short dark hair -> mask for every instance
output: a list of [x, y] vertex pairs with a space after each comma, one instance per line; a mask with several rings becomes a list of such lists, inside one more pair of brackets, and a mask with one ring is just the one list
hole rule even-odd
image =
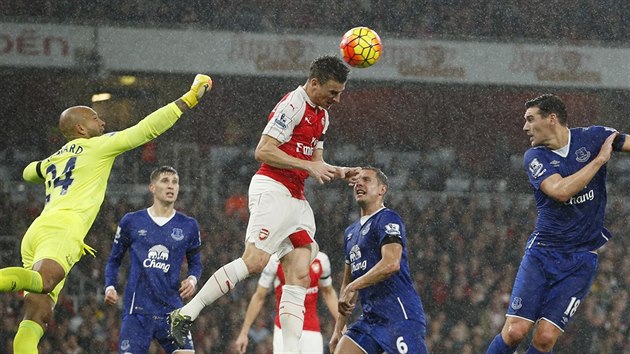
[[538, 107], [544, 117], [547, 117], [549, 114], [554, 113], [558, 116], [561, 125], [566, 126], [567, 124], [568, 117], [565, 104], [558, 96], [551, 94], [544, 94], [537, 97], [526, 102], [525, 105], [526, 108]]
[[346, 82], [350, 71], [349, 67], [339, 58], [336, 56], [321, 56], [313, 61], [310, 66], [309, 80], [315, 78], [322, 84], [332, 80], [342, 83]]
[[388, 178], [386, 174], [380, 169], [376, 167], [370, 166], [366, 166], [361, 168], [364, 170], [370, 170], [375, 172], [379, 184], [385, 185], [387, 187], [389, 186], [388, 182]]
[[150, 182], [152, 183], [156, 182], [159, 178], [160, 175], [164, 173], [178, 174], [178, 173], [173, 167], [165, 165], [163, 165], [153, 170], [150, 176]]

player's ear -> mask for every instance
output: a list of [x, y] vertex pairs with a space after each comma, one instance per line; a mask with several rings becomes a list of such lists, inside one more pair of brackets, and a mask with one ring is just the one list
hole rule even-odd
[[85, 137], [89, 137], [88, 131], [82, 123], [78, 123], [74, 125], [75, 132], [76, 132], [78, 136]]
[[150, 183], [148, 188], [151, 193], [153, 194], [155, 191], [155, 185], [152, 183]]
[[382, 184], [381, 186], [380, 184], [380, 190], [379, 194], [380, 196], [384, 196], [387, 192], [388, 188], [386, 185]]

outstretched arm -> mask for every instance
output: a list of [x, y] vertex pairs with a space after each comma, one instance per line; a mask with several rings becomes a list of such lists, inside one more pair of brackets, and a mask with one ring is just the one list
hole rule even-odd
[[[597, 156], [591, 161], [574, 174], [564, 177], [559, 174], [555, 174], [550, 176], [543, 181], [540, 186], [541, 190], [547, 195], [559, 202], [566, 202], [573, 196], [579, 192], [589, 183], [599, 170], [603, 166], [607, 163], [611, 156], [613, 149], [612, 144], [618, 133], [616, 132], [608, 137], [603, 144]], [[624, 152], [628, 144], [627, 139], [623, 147]]]
[[236, 341], [236, 345], [238, 350], [241, 354], [245, 352], [247, 348], [248, 342], [248, 333], [254, 321], [257, 317], [265, 302], [268, 289], [260, 285], [258, 285], [251, 299], [247, 309], [241, 330], [238, 337]]
[[195, 79], [189, 91], [179, 99], [157, 110], [150, 114], [135, 125], [119, 132], [104, 135], [108, 138], [107, 144], [103, 144], [104, 155], [116, 155], [132, 149], [144, 144], [160, 135], [173, 126], [185, 111], [195, 106], [201, 98], [212, 86], [212, 81], [208, 75], [198, 74]]

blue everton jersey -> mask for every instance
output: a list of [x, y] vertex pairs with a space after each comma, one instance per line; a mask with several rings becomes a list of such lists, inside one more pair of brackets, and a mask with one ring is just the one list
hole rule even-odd
[[117, 288], [117, 276], [122, 259], [129, 248], [130, 250], [130, 268], [128, 272], [123, 304], [123, 313], [130, 314], [148, 314], [163, 315], [184, 305], [179, 294], [180, 283], [187, 275], [180, 275], [185, 257], [188, 262], [188, 275], [194, 275], [199, 281], [201, 275], [200, 244], [200, 236], [198, 224], [195, 219], [178, 212], [167, 222], [162, 226], [157, 225], [146, 209], [127, 214], [121, 219], [107, 263], [105, 273], [106, 281], [105, 286], [113, 286]]
[[402, 256], [400, 264], [400, 270], [389, 278], [372, 286], [359, 290], [359, 297], [363, 310], [362, 316], [369, 322], [376, 323], [388, 323], [406, 320], [414, 320], [426, 325], [424, 313], [420, 297], [414, 289], [407, 258], [407, 244], [404, 224], [400, 216], [391, 209], [383, 208], [362, 223], [359, 219], [345, 230], [345, 262], [351, 269], [351, 276], [353, 280], [365, 274], [382, 259], [381, 250], [384, 240], [390, 237], [399, 237], [402, 242]]
[[[559, 251], [575, 252], [596, 250], [608, 241], [612, 234], [603, 226], [607, 199], [606, 184], [606, 166], [602, 166], [593, 178], [580, 192], [573, 196], [566, 202], [559, 202], [546, 195], [540, 188], [541, 183], [549, 176], [556, 174], [566, 177], [575, 173], [595, 158], [598, 154], [605, 139], [613, 133], [613, 129], [600, 126], [593, 126], [585, 128], [574, 128], [570, 130], [568, 151], [552, 150], [545, 147], [537, 147], [531, 148], [524, 154], [524, 166], [527, 172], [530, 183], [534, 190], [535, 201], [538, 213], [535, 230], [529, 237], [527, 247], [546, 247]], [[613, 144], [614, 151], [620, 151], [625, 141], [625, 135], [619, 135]]]

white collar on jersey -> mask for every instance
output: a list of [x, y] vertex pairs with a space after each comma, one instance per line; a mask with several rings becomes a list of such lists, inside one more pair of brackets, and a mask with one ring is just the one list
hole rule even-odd
[[314, 108], [317, 108], [318, 106], [312, 102], [305, 89], [301, 84], [297, 89], [296, 91], [300, 93], [308, 104]]
[[384, 206], [382, 207], [373, 213], [369, 215], [361, 217], [360, 219], [360, 223], [362, 227], [368, 219], [377, 213], [386, 208]]
[[175, 216], [176, 212], [177, 211], [173, 210], [173, 214], [169, 216], [165, 217], [155, 216], [151, 214], [150, 209], [151, 208], [147, 208], [146, 210], [151, 219], [159, 226], [163, 226], [168, 222]]
[[564, 158], [566, 158], [568, 155], [570, 147], [571, 141], [571, 132], [569, 129], [568, 139], [568, 143], [564, 147], [551, 151], [559, 155]]

